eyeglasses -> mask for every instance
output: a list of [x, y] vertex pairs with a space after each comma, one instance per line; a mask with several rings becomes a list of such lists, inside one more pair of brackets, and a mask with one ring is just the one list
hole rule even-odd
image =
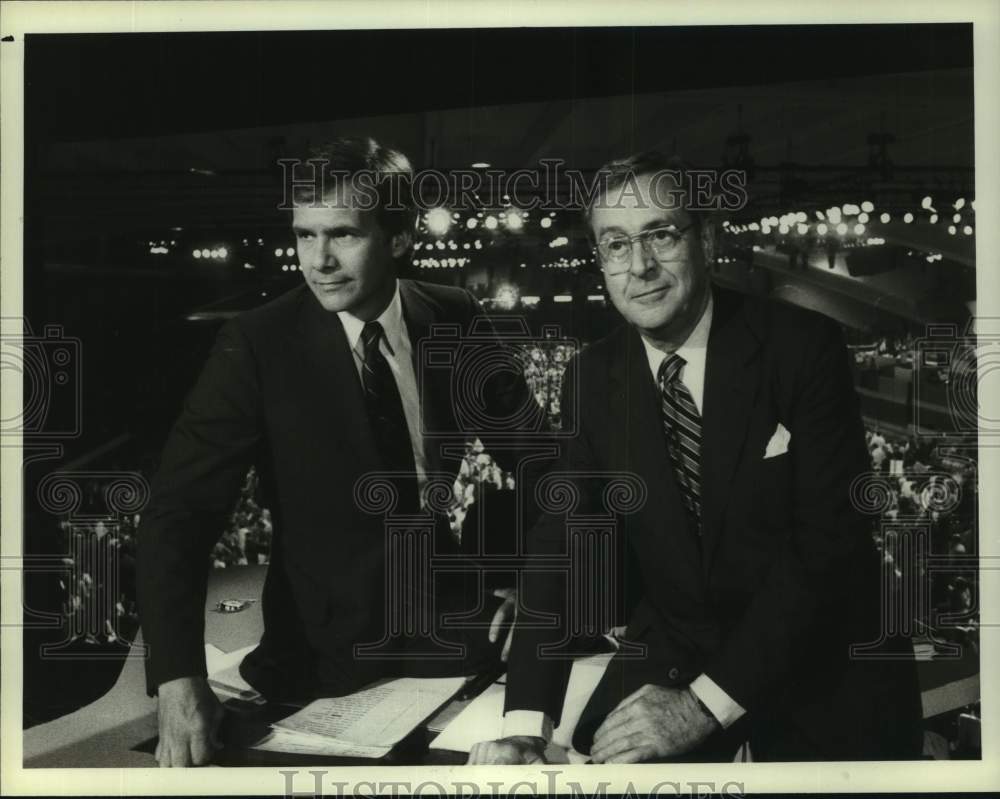
[[602, 259], [604, 270], [611, 276], [629, 271], [632, 258], [633, 242], [640, 241], [645, 252], [650, 252], [658, 259], [668, 258], [678, 248], [685, 233], [696, 225], [692, 223], [679, 229], [670, 224], [649, 229], [633, 235], [622, 234], [604, 237], [597, 243], [597, 249]]

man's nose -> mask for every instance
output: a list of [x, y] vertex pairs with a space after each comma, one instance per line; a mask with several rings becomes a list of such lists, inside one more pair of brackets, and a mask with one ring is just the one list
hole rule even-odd
[[337, 262], [333, 246], [329, 241], [318, 241], [310, 254], [310, 266], [315, 269], [326, 270], [332, 270], [336, 268]]
[[632, 274], [638, 277], [645, 275], [658, 265], [649, 248], [646, 247], [641, 240], [635, 240], [632, 244], [630, 271]]

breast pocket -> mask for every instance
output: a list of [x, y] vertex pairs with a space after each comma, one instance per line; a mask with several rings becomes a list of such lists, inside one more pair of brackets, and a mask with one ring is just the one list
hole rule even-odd
[[787, 452], [770, 458], [763, 458], [755, 468], [753, 481], [754, 493], [752, 500], [755, 518], [770, 527], [784, 527], [791, 523], [794, 480], [791, 455]]

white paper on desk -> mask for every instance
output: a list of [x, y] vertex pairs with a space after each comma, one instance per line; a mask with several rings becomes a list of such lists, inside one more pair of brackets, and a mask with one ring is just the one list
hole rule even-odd
[[274, 724], [275, 730], [336, 740], [364, 747], [390, 747], [404, 738], [460, 690], [466, 681], [464, 677], [448, 678], [399, 678], [343, 697], [316, 699], [300, 711]]
[[297, 735], [276, 728], [264, 738], [249, 748], [258, 750], [297, 754], [323, 756], [357, 757], [377, 759], [386, 756], [391, 750], [392, 746], [365, 746], [313, 735]]
[[239, 671], [239, 666], [246, 655], [255, 648], [256, 644], [228, 653], [224, 652], [213, 645], [206, 644], [205, 649], [209, 686], [222, 698], [236, 697], [248, 700], [252, 700], [260, 697], [259, 692], [243, 679]]
[[[430, 748], [469, 752], [473, 743], [501, 738], [503, 730], [503, 709], [506, 686], [494, 683], [468, 705], [430, 744]], [[571, 750], [573, 733], [585, 706], [607, 667], [613, 653], [605, 653], [575, 660], [572, 667], [562, 710], [560, 724], [554, 732], [552, 744]]]
[[206, 644], [205, 649], [207, 674], [211, 676], [234, 665], [238, 666], [249, 652], [256, 648], [257, 643], [228, 653], [211, 644]]
[[505, 695], [505, 685], [493, 683], [471, 701], [468, 705], [430, 744], [430, 748], [465, 752], [469, 752], [473, 744], [480, 741], [493, 740], [502, 737], [504, 699]]

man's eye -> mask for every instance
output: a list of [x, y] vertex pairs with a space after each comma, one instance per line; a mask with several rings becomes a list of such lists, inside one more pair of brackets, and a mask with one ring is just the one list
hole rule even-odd
[[314, 235], [311, 233], [304, 232], [300, 232], [296, 234], [298, 240], [301, 241], [310, 240], [314, 238]]
[[339, 243], [350, 243], [358, 238], [355, 233], [347, 232], [341, 232], [334, 235], [333, 239]]

